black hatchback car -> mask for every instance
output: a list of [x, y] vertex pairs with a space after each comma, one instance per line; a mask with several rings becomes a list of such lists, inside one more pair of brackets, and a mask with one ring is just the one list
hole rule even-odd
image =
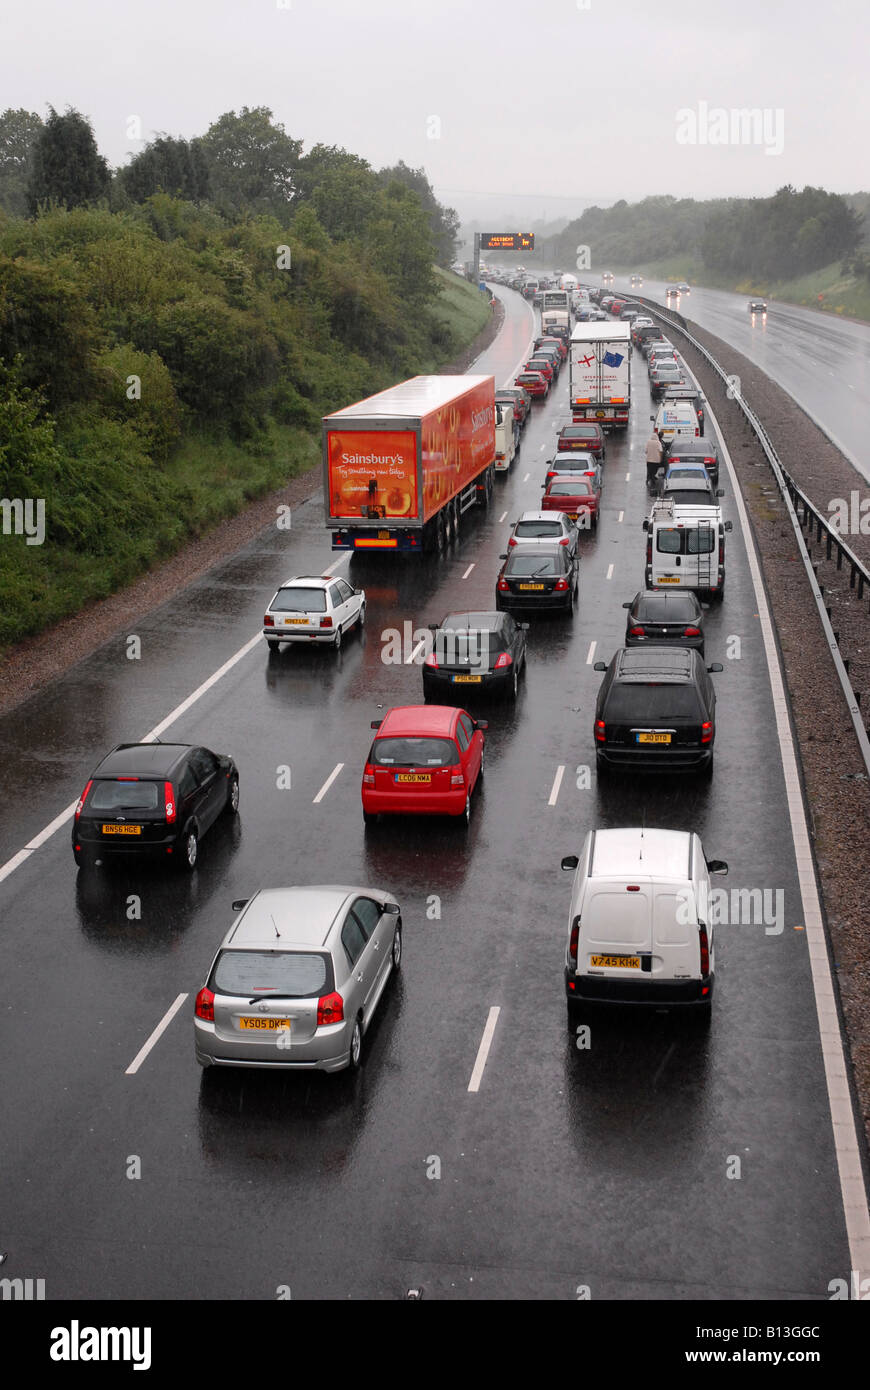
[[190, 872], [197, 863], [199, 841], [224, 811], [236, 815], [239, 805], [239, 775], [232, 757], [217, 755], [201, 746], [157, 742], [119, 745], [96, 767], [76, 806], [72, 828], [72, 848], [77, 865], [88, 866], [98, 859], [125, 854], [160, 856]]
[[499, 611], [510, 610], [541, 611], [547, 609], [556, 609], [572, 614], [578, 586], [578, 561], [566, 546], [542, 546], [533, 548], [516, 547], [508, 554], [499, 556], [504, 561], [496, 585], [496, 607]]
[[718, 450], [716, 446], [710, 439], [699, 438], [690, 440], [675, 439], [668, 452], [667, 459], [668, 466], [681, 464], [703, 464], [714, 488], [718, 487], [720, 468]]
[[708, 673], [724, 669], [718, 662], [706, 667], [698, 651], [660, 646], [619, 650], [608, 665], [597, 661], [593, 669], [606, 672], [596, 703], [594, 734], [598, 772], [605, 773], [612, 768], [643, 768], [662, 771], [697, 769], [712, 774], [715, 733], [715, 693]]
[[625, 641], [626, 647], [661, 645], [696, 649], [703, 657], [705, 644], [702, 607], [694, 591], [686, 589], [679, 592], [665, 589], [652, 589], [639, 591], [633, 599], [622, 604], [628, 610]]
[[437, 703], [450, 703], [453, 696], [461, 694], [463, 702], [470, 694], [502, 694], [513, 700], [517, 699], [518, 680], [525, 668], [527, 624], [518, 624], [509, 613], [495, 611], [450, 613], [439, 626], [431, 625], [434, 636], [432, 649], [422, 667], [424, 698]]

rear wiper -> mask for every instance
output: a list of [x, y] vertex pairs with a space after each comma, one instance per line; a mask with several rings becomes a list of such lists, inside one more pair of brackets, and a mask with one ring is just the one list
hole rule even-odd
[[541, 577], [545, 574], [546, 566], [540, 569], [533, 572], [530, 578], [534, 578]]

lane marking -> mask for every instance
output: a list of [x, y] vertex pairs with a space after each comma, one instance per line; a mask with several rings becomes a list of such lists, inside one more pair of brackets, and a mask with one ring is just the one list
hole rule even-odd
[[630, 481], [631, 476], [630, 472], [627, 472], [625, 476], [625, 480], [626, 482]]
[[614, 565], [615, 564], [611, 563], [608, 568], [606, 575], [606, 580], [611, 580], [614, 569]]
[[0, 883], [31, 856], [32, 851], [27, 849], [23, 849], [18, 852], [0, 868]]
[[553, 784], [548, 801], [548, 806], [555, 806], [557, 802], [560, 789], [565, 770], [565, 765], [559, 765], [555, 775]]
[[334, 769], [313, 800], [313, 804], [319, 804], [345, 765], [343, 762], [339, 762]]
[[333, 574], [338, 567], [350, 558], [350, 552], [343, 554], [336, 560], [323, 572], [324, 576]]
[[504, 511], [498, 521], [499, 525], [503, 524], [509, 512]]
[[422, 651], [426, 644], [426, 638], [420, 640], [420, 641], [405, 660], [405, 664], [412, 664], [418, 654]]
[[462, 576], [463, 580], [468, 578], [472, 571], [475, 567], [476, 562], [472, 562], [468, 567]]
[[624, 511], [620, 511], [618, 514], [618, 523], [622, 523], [623, 521], [624, 515]]
[[166, 1012], [161, 1020], [125, 1072], [126, 1075], [131, 1075], [137, 1072], [140, 1066], [164, 1032], [184, 1002], [189, 997], [187, 993], [181, 993]]
[[593, 640], [590, 644], [585, 664], [590, 665], [593, 663], [595, 651], [597, 646], [597, 640]]
[[26, 848], [30, 852], [41, 847], [65, 822], [71, 818], [78, 803], [78, 799], [75, 800], [40, 832], [27, 843]]
[[500, 1012], [500, 1006], [491, 1006], [484, 1029], [468, 1088], [468, 1092], [475, 1093], [479, 1091], [481, 1081], [491, 1046], [493, 1037]]
[[530, 477], [530, 473], [528, 472], [527, 472], [522, 480], [524, 483], [528, 481]]

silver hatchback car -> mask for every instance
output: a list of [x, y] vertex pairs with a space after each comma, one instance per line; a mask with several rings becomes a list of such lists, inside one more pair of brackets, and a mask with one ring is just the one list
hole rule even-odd
[[232, 904], [239, 914], [221, 943], [195, 1004], [195, 1052], [200, 1065], [335, 1071], [360, 1065], [362, 1041], [390, 975], [401, 967], [402, 925], [399, 905], [391, 894], [380, 889], [331, 885], [261, 889], [252, 898]]

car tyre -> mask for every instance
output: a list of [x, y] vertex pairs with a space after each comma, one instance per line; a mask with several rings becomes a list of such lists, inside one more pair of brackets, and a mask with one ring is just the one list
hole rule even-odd
[[193, 872], [196, 866], [198, 857], [198, 837], [196, 831], [190, 827], [183, 837], [182, 846], [182, 852], [179, 859], [180, 866], [183, 872]]
[[508, 690], [508, 697], [514, 704], [518, 697], [518, 673], [516, 663], [514, 663], [511, 683]]
[[75, 864], [82, 870], [86, 872], [91, 871], [95, 868], [96, 861], [96, 857], [92, 850], [79, 850], [73, 849]]
[[239, 808], [239, 800], [240, 794], [239, 779], [237, 775], [233, 774], [228, 791], [227, 804], [227, 809], [231, 815], [237, 815]]
[[713, 777], [714, 763], [714, 755], [711, 754], [709, 761], [704, 765], [701, 771], [701, 774], [704, 781], [711, 781]]
[[280, 644], [280, 639], [275, 639], [267, 638], [266, 640], [270, 653], [277, 652]]
[[464, 811], [461, 815], [461, 819], [465, 828], [469, 827], [471, 820], [472, 807], [470, 790], [467, 794]]
[[392, 968], [394, 972], [398, 972], [401, 966], [402, 952], [402, 932], [401, 923], [398, 922], [394, 935], [391, 952]]
[[338, 625], [332, 644], [333, 648], [337, 651], [341, 650], [342, 640], [342, 630], [340, 624]]
[[349, 1069], [354, 1072], [360, 1070], [362, 1051], [362, 1030], [360, 1016], [355, 1019], [350, 1041], [349, 1052]]
[[360, 629], [365, 626], [366, 618], [366, 605], [365, 600], [361, 605], [358, 616], [357, 624]]

